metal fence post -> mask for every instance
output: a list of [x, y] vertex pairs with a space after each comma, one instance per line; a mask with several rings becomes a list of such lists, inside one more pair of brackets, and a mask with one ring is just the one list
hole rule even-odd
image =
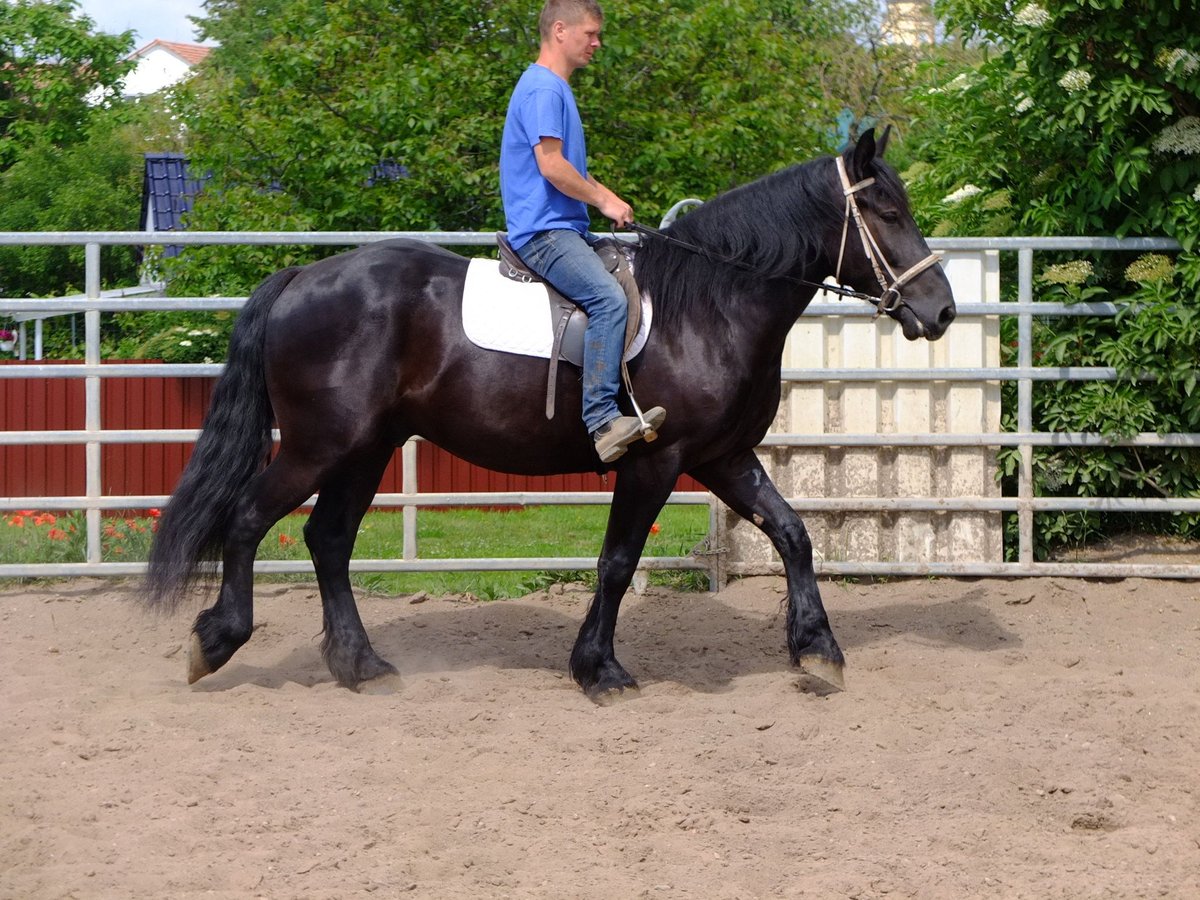
[[[1019, 446], [1020, 466], [1018, 496], [1019, 562], [1020, 566], [1032, 566], [1034, 562], [1034, 518], [1033, 505], [1034, 489], [1032, 444], [1024, 442]], [[1032, 302], [1033, 248], [1023, 248], [1018, 251], [1018, 300], [1022, 305]], [[1033, 366], [1032, 341], [1032, 314], [1023, 311], [1018, 317], [1018, 366], [1027, 370]], [[1022, 377], [1018, 382], [1018, 431], [1023, 435], [1032, 434], [1032, 379]]]
[[[101, 444], [98, 439], [101, 428], [101, 379], [97, 374], [85, 378], [85, 430], [89, 437], [85, 450], [85, 494], [89, 504], [85, 514], [87, 535], [86, 550], [86, 563], [100, 563], [102, 558], [101, 535], [101, 510], [95, 506], [102, 494], [101, 462]], [[85, 363], [89, 366], [99, 366], [101, 362], [100, 345], [100, 311], [89, 308], [85, 313]], [[100, 298], [100, 244], [90, 242], [85, 245], [85, 294], [89, 300]]]
[[[402, 557], [405, 561], [418, 559], [417, 526], [417, 506], [409, 503], [403, 506], [402, 511], [403, 540]], [[405, 495], [413, 495], [418, 492], [417, 453], [417, 441], [410, 438], [403, 446], [401, 455], [402, 465], [402, 489]]]
[[709, 564], [708, 568], [709, 590], [717, 593], [723, 589], [729, 577], [727, 569], [727, 549], [728, 531], [721, 501], [710, 494], [708, 502], [708, 544]]

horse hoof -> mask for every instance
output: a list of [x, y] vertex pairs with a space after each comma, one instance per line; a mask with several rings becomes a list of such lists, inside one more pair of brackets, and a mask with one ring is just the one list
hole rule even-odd
[[599, 689], [587, 692], [588, 697], [598, 706], [609, 707], [623, 701], [630, 700], [640, 695], [640, 690], [636, 684], [629, 687], [616, 687], [605, 689]]
[[187, 656], [187, 681], [190, 686], [213, 671], [206, 660], [200, 640], [198, 635], [193, 632]]
[[369, 695], [390, 695], [398, 693], [403, 685], [399, 673], [389, 672], [359, 683], [354, 689], [357, 693]]
[[822, 657], [812, 656], [802, 656], [799, 660], [799, 666], [805, 674], [818, 683], [814, 687], [816, 692], [821, 693], [823, 688], [825, 693], [841, 692], [845, 690], [843, 667]]

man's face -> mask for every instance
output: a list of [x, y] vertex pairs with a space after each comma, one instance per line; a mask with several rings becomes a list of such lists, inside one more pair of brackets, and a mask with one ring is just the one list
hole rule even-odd
[[589, 64], [596, 50], [601, 46], [600, 35], [603, 23], [589, 15], [574, 25], [563, 23], [561, 34], [566, 58], [573, 68], [580, 68]]

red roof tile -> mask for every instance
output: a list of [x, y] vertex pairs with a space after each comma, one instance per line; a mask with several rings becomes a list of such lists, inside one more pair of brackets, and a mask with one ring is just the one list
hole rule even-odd
[[175, 55], [190, 66], [194, 66], [208, 56], [212, 49], [211, 47], [193, 43], [174, 42], [156, 39], [132, 53], [131, 58], [142, 57], [155, 48], [160, 47]]

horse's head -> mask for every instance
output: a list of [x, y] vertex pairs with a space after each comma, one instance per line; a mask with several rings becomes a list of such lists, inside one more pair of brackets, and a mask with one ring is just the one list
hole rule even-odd
[[839, 281], [861, 291], [881, 297], [880, 310], [900, 322], [906, 339], [926, 338], [934, 341], [942, 336], [957, 314], [950, 284], [911, 215], [906, 192], [896, 172], [882, 160], [888, 132], [877, 142], [871, 128], [836, 161], [840, 177], [838, 188], [844, 192], [847, 220], [836, 251]]

